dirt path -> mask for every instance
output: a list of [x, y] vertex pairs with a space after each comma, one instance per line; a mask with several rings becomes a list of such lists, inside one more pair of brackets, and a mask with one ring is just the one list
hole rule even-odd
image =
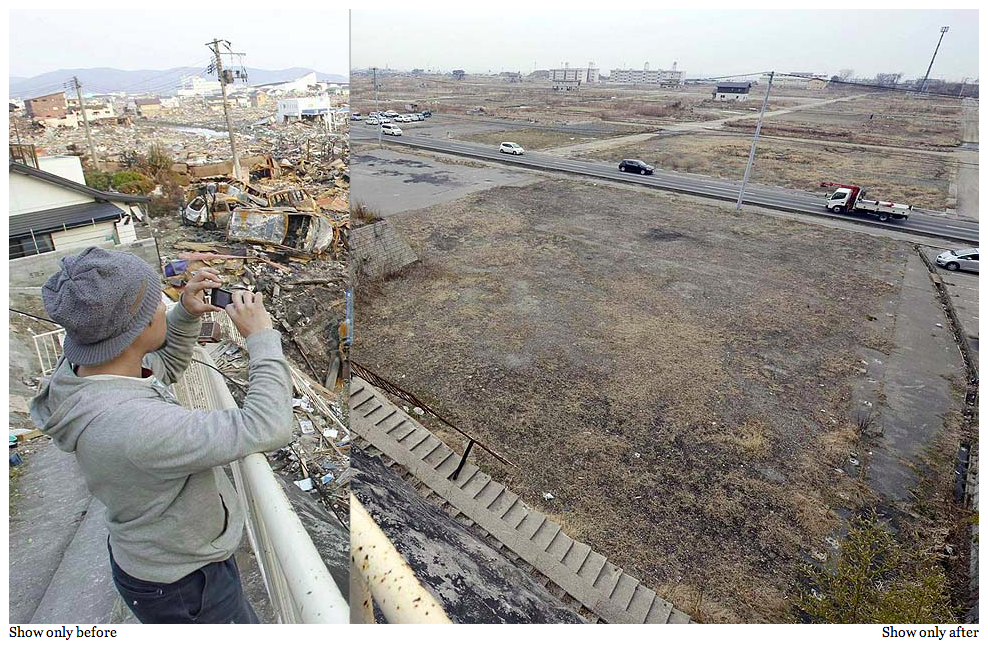
[[[568, 155], [600, 150], [643, 141], [660, 134], [656, 132], [618, 137], [550, 149], [545, 151], [554, 154]], [[754, 118], [758, 116], [757, 112], [732, 116], [709, 121], [663, 125], [658, 128], [663, 133], [673, 133], [702, 132], [708, 130], [720, 130], [726, 123], [736, 121]], [[855, 99], [866, 95], [860, 94], [809, 103], [771, 111], [765, 113], [766, 118], [783, 115], [802, 110]]]
[[958, 218], [973, 221], [979, 221], [979, 204], [978, 145], [979, 135], [978, 112], [978, 102], [968, 99], [963, 102], [962, 137], [963, 143], [961, 147], [964, 151], [956, 153], [963, 160], [972, 163], [959, 165], [955, 182], [956, 194], [956, 214]]

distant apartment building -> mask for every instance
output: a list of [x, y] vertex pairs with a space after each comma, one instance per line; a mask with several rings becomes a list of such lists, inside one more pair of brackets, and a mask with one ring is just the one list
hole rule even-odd
[[583, 85], [600, 83], [600, 79], [599, 68], [598, 70], [592, 62], [585, 68], [570, 68], [567, 63], [561, 68], [556, 68], [551, 70], [551, 78], [554, 90], [561, 90], [566, 91], [577, 90]]
[[219, 80], [212, 80], [197, 76], [186, 76], [181, 79], [179, 87], [176, 92], [177, 96], [183, 97], [204, 96], [213, 94], [217, 94], [221, 92], [221, 86]]
[[46, 119], [60, 119], [65, 118], [68, 106], [64, 92], [59, 92], [25, 100], [25, 107], [27, 116], [33, 119], [39, 120]]
[[714, 101], [726, 101], [745, 102], [749, 100], [750, 90], [752, 84], [751, 80], [744, 82], [721, 82], [717, 84], [712, 97]]
[[668, 70], [660, 69], [649, 69], [649, 63], [646, 62], [643, 69], [611, 69], [609, 83], [634, 84], [650, 84], [668, 87], [677, 87], [683, 83], [683, 74], [681, 70], [676, 70], [678, 64], [674, 62], [672, 68]]

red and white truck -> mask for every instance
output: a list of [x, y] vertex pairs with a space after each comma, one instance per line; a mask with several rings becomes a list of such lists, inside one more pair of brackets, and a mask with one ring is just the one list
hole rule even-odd
[[833, 192], [828, 194], [826, 208], [836, 213], [866, 213], [875, 216], [878, 220], [883, 222], [893, 219], [907, 219], [912, 209], [911, 205], [890, 202], [865, 199], [866, 190], [858, 186], [829, 182], [821, 182], [822, 187], [834, 188]]

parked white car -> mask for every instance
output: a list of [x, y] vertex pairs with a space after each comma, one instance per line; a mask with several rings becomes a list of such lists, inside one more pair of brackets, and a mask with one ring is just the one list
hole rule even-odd
[[936, 260], [936, 264], [950, 271], [965, 270], [979, 273], [979, 248], [970, 248], [966, 249], [946, 251], [937, 256]]
[[375, 117], [370, 117], [365, 121], [366, 125], [375, 126], [380, 125], [381, 123], [379, 119]]
[[394, 136], [402, 136], [402, 130], [396, 125], [388, 123], [382, 124], [382, 130], [383, 134]]
[[407, 123], [412, 121], [413, 119], [408, 115], [403, 114], [398, 116], [394, 118], [396, 122]]
[[524, 155], [524, 149], [519, 145], [515, 143], [511, 142], [502, 142], [499, 148], [499, 152], [507, 154], [520, 155]]

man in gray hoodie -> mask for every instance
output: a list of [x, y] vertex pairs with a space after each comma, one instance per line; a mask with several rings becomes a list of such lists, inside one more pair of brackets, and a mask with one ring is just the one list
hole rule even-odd
[[275, 450], [291, 439], [291, 378], [277, 333], [259, 295], [239, 290], [225, 310], [245, 338], [249, 359], [249, 385], [242, 408], [208, 411], [184, 409], [169, 390], [187, 368], [200, 331], [202, 313], [219, 310], [203, 301], [203, 290], [222, 286], [218, 274], [203, 270], [190, 280], [179, 303], [166, 313], [158, 275], [146, 262], [130, 254], [90, 247], [78, 255], [65, 257], [41, 290], [44, 304], [49, 316], [66, 329], [62, 358], [31, 404], [32, 419], [63, 451], [74, 452], [91, 493], [105, 505], [111, 568], [116, 588], [141, 623], [259, 622], [242, 589], [233, 555], [241, 541], [245, 514], [223, 467], [251, 453]]

